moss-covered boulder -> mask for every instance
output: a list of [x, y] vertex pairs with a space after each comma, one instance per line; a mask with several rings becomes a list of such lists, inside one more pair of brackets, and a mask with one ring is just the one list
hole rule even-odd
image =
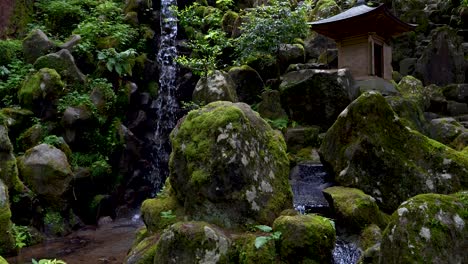
[[339, 186], [334, 186], [323, 190], [324, 194], [331, 206], [333, 211], [337, 218], [341, 226], [353, 230], [361, 230], [371, 224], [375, 224], [383, 228], [385, 227], [387, 223], [385, 215], [380, 211], [375, 199], [358, 189], [350, 188]]
[[394, 211], [400, 203], [417, 194], [430, 192], [451, 193], [468, 187], [468, 156], [454, 150], [425, 136], [405, 125], [390, 107], [383, 96], [377, 93], [371, 92], [362, 95], [345, 109], [331, 128], [327, 131], [319, 151], [323, 162], [331, 169], [337, 182], [342, 186], [355, 187], [376, 198], [381, 209], [388, 211]]
[[322, 70], [306, 69], [287, 73], [282, 77], [282, 81], [280, 88], [282, 104], [291, 119], [303, 124], [314, 125], [319, 125], [327, 129], [331, 126], [339, 114], [351, 101], [355, 97], [353, 85], [354, 81], [348, 69], [332, 70]]
[[12, 223], [10, 219], [11, 217], [11, 213], [9, 205], [8, 191], [8, 187], [7, 187], [0, 178], [0, 254], [8, 254], [13, 252], [15, 248], [15, 243], [14, 239], [12, 235]]
[[362, 251], [362, 253], [359, 259], [358, 263], [362, 264], [366, 263], [367, 264], [375, 264], [379, 263], [380, 249], [382, 238], [382, 231], [376, 224], [371, 224], [362, 231], [359, 238], [359, 246]]
[[282, 108], [281, 103], [280, 92], [276, 90], [267, 90], [261, 93], [262, 101], [258, 105], [258, 109], [257, 109], [259, 113], [263, 118], [272, 120], [279, 119], [283, 119], [287, 121], [288, 117], [284, 109]]
[[392, 215], [391, 221], [383, 234], [383, 240], [381, 246], [381, 252], [380, 263], [464, 263], [468, 258], [467, 244], [468, 230], [468, 193], [466, 191], [452, 195], [430, 194], [424, 194], [416, 196], [401, 204], [399, 208]]
[[11, 140], [15, 140], [20, 133], [22, 131], [26, 129], [30, 126], [30, 121], [34, 114], [33, 112], [27, 109], [21, 108], [11, 107], [13, 108], [4, 108], [0, 110], [0, 123], [6, 122], [5, 124], [8, 128], [11, 137]]
[[197, 83], [194, 91], [193, 92], [193, 101], [197, 103], [207, 104], [216, 101], [224, 100], [225, 101], [237, 102], [238, 98], [236, 92], [236, 86], [234, 82], [231, 77], [227, 73], [220, 71], [215, 71], [204, 78], [203, 76]]
[[[229, 255], [229, 259], [228, 263], [251, 264], [268, 264], [281, 263], [280, 259], [279, 254], [276, 249], [275, 239], [269, 239], [265, 244], [258, 248], [255, 246], [256, 242], [258, 236], [255, 234], [245, 233], [235, 237]], [[264, 235], [269, 236], [269, 233]]]
[[421, 81], [416, 78], [412, 76], [406, 76], [401, 79], [396, 88], [401, 94], [405, 98], [417, 102], [419, 106], [423, 111], [428, 108], [430, 99], [429, 94], [429, 90], [425, 89]]
[[20, 180], [18, 176], [18, 171], [16, 159], [14, 155], [13, 149], [13, 145], [12, 145], [8, 136], [8, 129], [5, 125], [0, 125], [0, 178], [3, 182], [10, 190], [14, 190], [18, 192], [22, 191], [24, 187], [23, 183]]
[[57, 101], [63, 90], [64, 85], [59, 74], [58, 74], [56, 70], [47, 68], [42, 68], [37, 72], [28, 77], [18, 92], [18, 98], [20, 102], [24, 107], [33, 111], [37, 116], [44, 117], [50, 117], [55, 114]]
[[428, 123], [424, 115], [424, 108], [422, 108], [420, 103], [417, 99], [413, 98], [409, 98], [402, 96], [387, 96], [386, 99], [389, 104], [399, 117], [402, 122], [407, 126], [424, 134], [427, 135]]
[[281, 44], [280, 47], [278, 56], [278, 60], [281, 72], [285, 72], [288, 67], [290, 64], [305, 63], [306, 55], [304, 47], [302, 44]]
[[454, 140], [461, 134], [467, 130], [463, 125], [453, 118], [449, 117], [445, 118], [440, 118], [432, 119], [427, 127], [428, 131], [428, 135], [432, 138], [442, 143], [447, 144], [451, 143]]
[[160, 237], [160, 234], [156, 234], [154, 235], [148, 236], [144, 238], [140, 241], [134, 246], [132, 248], [124, 261], [125, 264], [151, 264], [155, 263], [155, 256], [157, 243]]
[[332, 257], [332, 251], [335, 245], [335, 241], [336, 237], [334, 224], [329, 219], [316, 215], [298, 215], [294, 216], [281, 216], [274, 221], [273, 230], [281, 232], [281, 238], [278, 242], [281, 259], [289, 263], [331, 263]]
[[227, 256], [228, 250], [231, 244], [231, 240], [217, 227], [205, 222], [178, 222], [167, 229], [162, 233], [156, 247], [155, 259], [155, 263], [167, 264], [172, 263], [221, 263]]
[[275, 131], [246, 104], [220, 101], [212, 103], [200, 109], [191, 111], [173, 131], [171, 135], [171, 140], [173, 149], [170, 161], [170, 182], [180, 204], [184, 205], [186, 213], [194, 219], [212, 222], [222, 226], [240, 226], [251, 223], [271, 224], [282, 210], [292, 207], [292, 193], [288, 180], [289, 166], [284, 139]]
[[315, 4], [315, 6], [310, 13], [308, 21], [313, 21], [322, 19], [330, 17], [337, 14], [341, 12], [341, 8], [338, 5], [335, 0], [318, 0]]
[[57, 47], [54, 43], [48, 39], [47, 35], [39, 29], [35, 29], [29, 33], [23, 41], [22, 47], [23, 49], [23, 54], [26, 62], [33, 64], [36, 60], [36, 59], [49, 53], [53, 51]]
[[74, 57], [72, 55], [67, 49], [63, 49], [55, 53], [48, 54], [44, 56], [39, 57], [34, 63], [34, 67], [37, 69], [48, 68], [56, 70], [60, 75], [63, 79], [71, 83], [86, 83], [86, 78], [84, 74], [79, 70], [75, 63]]
[[42, 144], [26, 151], [25, 155], [18, 158], [18, 166], [21, 177], [29, 187], [45, 201], [48, 206], [55, 208], [58, 210], [62, 209], [63, 203], [62, 196], [67, 190], [72, 177], [72, 172], [66, 156], [62, 151], [48, 144]]
[[228, 73], [231, 78], [235, 84], [236, 93], [238, 97], [238, 101], [243, 102], [248, 104], [252, 104], [258, 102], [258, 96], [264, 88], [264, 83], [257, 71], [247, 65], [243, 65], [243, 66], [231, 68]]

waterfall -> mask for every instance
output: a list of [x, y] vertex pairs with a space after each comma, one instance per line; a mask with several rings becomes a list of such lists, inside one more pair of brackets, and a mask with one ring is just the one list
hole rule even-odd
[[175, 97], [176, 83], [177, 63], [174, 61], [177, 56], [177, 51], [175, 43], [177, 34], [177, 17], [175, 11], [170, 8], [177, 5], [177, 0], [161, 0], [161, 10], [160, 21], [161, 31], [159, 51], [157, 55], [157, 61], [160, 67], [159, 89], [157, 98], [153, 103], [153, 107], [156, 111], [156, 128], [154, 138], [153, 165], [148, 180], [154, 185], [153, 195], [162, 188], [164, 181], [168, 175], [168, 163], [171, 150], [169, 139], [169, 134], [176, 124], [176, 113], [178, 109], [178, 105]]

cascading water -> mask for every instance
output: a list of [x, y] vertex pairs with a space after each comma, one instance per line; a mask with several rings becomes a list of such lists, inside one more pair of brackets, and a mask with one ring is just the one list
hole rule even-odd
[[156, 129], [154, 137], [153, 167], [148, 180], [154, 185], [153, 195], [160, 189], [168, 175], [168, 163], [171, 150], [169, 139], [169, 134], [176, 124], [176, 114], [178, 110], [178, 105], [175, 97], [176, 85], [177, 64], [175, 60], [177, 56], [177, 51], [175, 43], [177, 35], [177, 17], [175, 11], [170, 7], [177, 6], [177, 0], [161, 0], [161, 10], [160, 21], [161, 31], [159, 51], [157, 57], [157, 61], [160, 67], [159, 89], [157, 98], [153, 103], [153, 109], [156, 109]]

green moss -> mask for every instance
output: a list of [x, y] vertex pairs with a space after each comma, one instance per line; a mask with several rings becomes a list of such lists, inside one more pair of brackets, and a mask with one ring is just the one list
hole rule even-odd
[[157, 234], [142, 239], [138, 244], [131, 249], [126, 259], [127, 263], [142, 264], [154, 264], [155, 255], [157, 247], [157, 243], [161, 235]]
[[382, 232], [378, 225], [374, 225], [376, 224], [372, 224], [368, 226], [362, 231], [362, 232], [359, 239], [359, 245], [362, 250], [365, 251], [376, 244], [381, 242], [382, 238]]
[[312, 261], [316, 261], [320, 263], [327, 263], [331, 261], [332, 255], [332, 251], [335, 245], [335, 239], [336, 239], [334, 223], [329, 219], [316, 215], [300, 215], [296, 216], [281, 216], [274, 221], [273, 230], [281, 232], [281, 237], [279, 242], [279, 250], [282, 259], [292, 263], [299, 263], [305, 260]]
[[376, 224], [382, 228], [386, 227], [387, 223], [387, 220], [383, 213], [381, 213], [374, 198], [357, 189], [338, 186], [334, 186], [326, 189], [323, 191], [331, 204], [335, 213], [340, 221], [342, 226], [357, 230], [361, 230], [371, 224]]
[[8, 189], [0, 179], [0, 254], [7, 254], [12, 253], [15, 247], [14, 239], [12, 235], [12, 231], [11, 212], [9, 206]]
[[418, 195], [401, 204], [397, 211], [392, 216], [391, 221], [383, 234], [383, 240], [381, 246], [382, 252], [381, 261], [385, 262], [390, 260], [400, 263], [420, 263], [431, 262], [436, 259], [441, 263], [453, 263], [462, 262], [468, 255], [465, 249], [466, 243], [466, 238], [468, 235], [468, 228], [466, 223], [468, 219], [464, 213], [467, 209], [468, 192], [461, 192], [454, 195], [428, 194], [424, 194]]
[[330, 17], [337, 14], [341, 11], [340, 7], [337, 4], [335, 0], [320, 0], [316, 2], [315, 6], [310, 13], [308, 21], [313, 21], [322, 19]]
[[35, 101], [41, 99], [43, 100], [52, 99], [54, 94], [61, 92], [64, 86], [60, 76], [55, 69], [43, 68], [37, 72], [27, 78], [20, 89], [18, 93], [18, 98], [21, 103], [27, 108], [32, 109]]
[[222, 28], [224, 32], [225, 32], [230, 36], [235, 28], [235, 23], [236, 21], [239, 17], [238, 13], [232, 11], [228, 11], [223, 15], [222, 22]]
[[250, 264], [267, 264], [280, 263], [278, 254], [276, 251], [275, 242], [274, 240], [270, 240], [265, 244], [261, 247], [257, 249], [255, 246], [255, 241], [257, 236], [253, 234], [243, 234], [235, 238], [232, 249], [230, 254], [229, 263]]

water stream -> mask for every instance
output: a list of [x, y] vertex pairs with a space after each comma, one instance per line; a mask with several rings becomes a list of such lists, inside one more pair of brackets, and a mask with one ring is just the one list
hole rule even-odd
[[160, 66], [160, 72], [158, 98], [153, 103], [152, 108], [156, 110], [156, 128], [154, 138], [153, 163], [151, 172], [148, 180], [154, 185], [153, 196], [160, 189], [168, 175], [168, 163], [171, 150], [169, 139], [169, 134], [176, 124], [176, 114], [179, 108], [176, 100], [175, 93], [177, 88], [176, 84], [177, 66], [175, 59], [177, 56], [177, 51], [175, 43], [177, 35], [177, 17], [171, 7], [177, 5], [177, 0], [161, 0], [161, 13], [160, 18], [161, 34], [159, 51], [157, 55], [157, 61]]

